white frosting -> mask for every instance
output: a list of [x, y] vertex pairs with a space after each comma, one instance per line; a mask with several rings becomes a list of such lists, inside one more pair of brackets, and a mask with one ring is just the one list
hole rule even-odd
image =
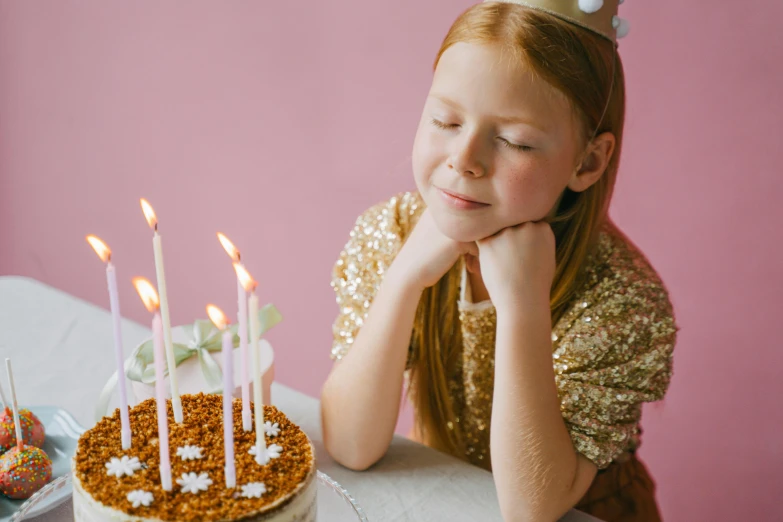
[[255, 461], [260, 465], [265, 465], [272, 459], [279, 458], [282, 452], [283, 448], [276, 444], [272, 444], [263, 449], [259, 452], [259, 448], [255, 445], [251, 447], [248, 453], [251, 455], [255, 456]]
[[130, 458], [126, 456], [123, 456], [119, 459], [113, 456], [105, 465], [107, 469], [107, 474], [110, 476], [114, 476], [120, 478], [126, 475], [131, 476], [141, 468], [141, 464], [137, 457]]
[[141, 490], [135, 490], [130, 492], [127, 496], [128, 501], [131, 502], [133, 507], [137, 508], [143, 505], [145, 507], [150, 506], [153, 500], [153, 496], [152, 493]]
[[255, 482], [240, 486], [242, 490], [241, 496], [245, 498], [260, 498], [267, 490], [265, 484], [258, 482]]
[[270, 437], [274, 437], [278, 436], [280, 432], [280, 428], [278, 423], [271, 424], [271, 421], [266, 421], [264, 427], [265, 434]]
[[207, 491], [208, 487], [213, 483], [208, 474], [204, 472], [197, 474], [195, 472], [183, 473], [181, 477], [175, 481], [181, 486], [181, 491], [184, 493], [188, 493], [196, 494], [200, 491]]
[[184, 461], [190, 460], [194, 460], [203, 458], [202, 453], [203, 449], [196, 446], [186, 445], [182, 447], [178, 447], [176, 454]]

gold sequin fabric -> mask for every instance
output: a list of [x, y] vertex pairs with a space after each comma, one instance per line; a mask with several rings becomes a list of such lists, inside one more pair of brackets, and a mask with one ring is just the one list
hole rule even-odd
[[[609, 221], [601, 231], [596, 249], [588, 259], [584, 281], [570, 307], [552, 329], [552, 358], [562, 414], [575, 448], [602, 469], [639, 446], [642, 403], [660, 400], [667, 390], [672, 373], [672, 355], [678, 329], [667, 290], [645, 256]], [[418, 193], [404, 193], [372, 207], [359, 217], [333, 270], [332, 279], [339, 311], [333, 326], [332, 359], [339, 359], [350, 349], [367, 315], [374, 296], [388, 268], [426, 206]], [[459, 304], [462, 339], [460, 363], [448, 377], [455, 412], [465, 444], [465, 455], [458, 456], [490, 470], [489, 441], [494, 372], [496, 314], [491, 302], [471, 303], [461, 298]]]

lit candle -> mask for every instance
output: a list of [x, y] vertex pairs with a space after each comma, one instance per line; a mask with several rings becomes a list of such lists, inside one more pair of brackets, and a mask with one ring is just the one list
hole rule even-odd
[[[242, 382], [242, 411], [243, 427], [244, 431], [252, 431], [250, 404], [249, 379], [247, 328], [247, 296], [244, 288], [239, 278], [237, 276], [238, 314], [238, 332], [240, 343], [241, 366], [240, 370]], [[217, 236], [223, 247], [234, 262], [241, 263], [240, 258], [240, 252], [224, 234], [218, 232]]]
[[257, 284], [242, 265], [238, 263], [233, 263], [236, 273], [246, 292], [250, 292], [249, 303], [250, 333], [250, 340], [252, 355], [254, 387], [254, 405], [257, 455], [263, 455], [266, 448], [262, 391], [263, 387], [260, 360], [259, 340], [260, 334], [260, 325], [258, 319], [258, 300], [255, 290]]
[[121, 318], [115, 269], [111, 261], [111, 250], [101, 239], [93, 235], [88, 235], [86, 239], [106, 266], [106, 272], [110, 301], [110, 309], [112, 314], [115, 357], [117, 366], [118, 384], [120, 400], [121, 438], [122, 450], [128, 450], [131, 446], [131, 433], [129, 417], [127, 393], [121, 332]]
[[161, 316], [159, 310], [160, 301], [154, 287], [146, 278], [137, 277], [132, 280], [135, 287], [148, 311], [154, 314], [152, 322], [155, 378], [155, 383], [159, 447], [161, 484], [164, 491], [172, 491], [172, 485], [167, 412], [167, 405], [164, 381], [164, 340]]
[[171, 328], [164, 270], [161, 242], [161, 238], [157, 230], [158, 224], [155, 212], [149, 203], [142, 197], [141, 202], [142, 209], [149, 225], [154, 230], [153, 245], [156, 274], [158, 286], [158, 293], [160, 297], [160, 313], [162, 321], [166, 357], [171, 389], [172, 406], [174, 413], [175, 422], [179, 423], [183, 422], [183, 414], [176, 373], [176, 365], [171, 334]]
[[11, 395], [12, 407], [16, 433], [17, 449], [22, 452], [24, 444], [17, 400], [10, 358], [6, 358], [5, 360]]
[[228, 320], [224, 313], [217, 306], [209, 304], [207, 308], [207, 314], [218, 329], [222, 331], [223, 373], [224, 386], [223, 391], [223, 417], [224, 439], [225, 473], [226, 488], [234, 488], [236, 484], [236, 478], [233, 431], [233, 399], [232, 394], [234, 387], [233, 364], [233, 345], [231, 332], [228, 328]]

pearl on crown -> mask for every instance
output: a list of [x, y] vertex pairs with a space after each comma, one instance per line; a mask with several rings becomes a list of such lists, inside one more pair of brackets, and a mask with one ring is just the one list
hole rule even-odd
[[589, 14], [594, 13], [601, 9], [604, 3], [603, 0], [579, 0], [578, 3], [580, 10], [584, 12]]
[[621, 18], [615, 15], [612, 20], [612, 25], [615, 30], [616, 28], [617, 37], [618, 39], [627, 36], [630, 30], [630, 25], [628, 20]]

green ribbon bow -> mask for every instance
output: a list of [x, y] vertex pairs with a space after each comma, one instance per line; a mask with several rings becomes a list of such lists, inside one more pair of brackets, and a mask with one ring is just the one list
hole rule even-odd
[[[175, 367], [194, 356], [198, 357], [200, 367], [211, 393], [222, 389], [222, 371], [210, 353], [222, 351], [222, 333], [208, 320], [198, 319], [190, 327], [190, 337], [186, 343], [173, 343]], [[126, 375], [130, 380], [152, 385], [155, 381], [155, 373], [153, 340], [149, 339], [136, 347], [124, 364]], [[258, 318], [260, 326], [260, 336], [282, 321], [282, 316], [274, 304], [267, 304], [258, 311]], [[117, 382], [116, 371], [106, 384], [100, 396], [96, 410], [96, 418], [100, 419], [106, 412], [109, 398]], [[239, 346], [238, 324], [233, 324], [229, 328], [232, 334], [233, 347]], [[164, 375], [168, 375], [168, 368], [165, 368]], [[189, 326], [184, 326], [186, 332]]]

